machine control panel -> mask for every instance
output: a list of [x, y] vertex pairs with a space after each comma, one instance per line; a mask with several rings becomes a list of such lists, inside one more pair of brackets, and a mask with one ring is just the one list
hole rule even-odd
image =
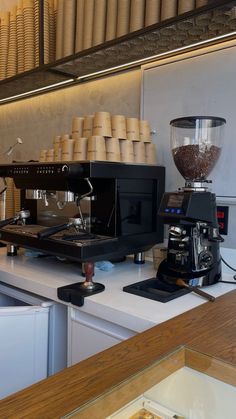
[[[15, 177], [19, 176], [32, 175], [32, 176], [37, 175], [37, 176], [44, 175], [64, 175], [68, 173], [69, 173], [69, 167], [68, 165], [64, 163], [54, 164], [42, 163], [44, 164], [31, 164], [27, 165], [27, 164], [22, 165], [18, 164], [14, 164], [10, 166], [6, 166], [5, 169], [5, 173], [1, 176], [8, 177]], [[80, 167], [78, 163], [78, 172]]]
[[181, 216], [185, 214], [186, 206], [186, 195], [183, 194], [185, 193], [181, 193], [177, 192], [178, 193], [168, 193], [164, 194], [163, 200], [162, 200], [159, 212], [163, 215], [170, 216]]

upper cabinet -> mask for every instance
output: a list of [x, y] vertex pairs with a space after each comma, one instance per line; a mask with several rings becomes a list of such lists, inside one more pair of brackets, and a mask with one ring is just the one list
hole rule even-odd
[[236, 27], [236, 1], [213, 0], [84, 0], [16, 0], [9, 10], [0, 11], [0, 104], [29, 95], [77, 83], [88, 78], [129, 67], [139, 66], [144, 62], [156, 60], [164, 54], [173, 54], [184, 48], [199, 48], [199, 44], [215, 43], [223, 39], [233, 38]]

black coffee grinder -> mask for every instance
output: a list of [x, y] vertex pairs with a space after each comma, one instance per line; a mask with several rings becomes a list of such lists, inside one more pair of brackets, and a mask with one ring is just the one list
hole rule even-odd
[[185, 179], [185, 186], [177, 191], [164, 193], [159, 210], [159, 215], [163, 217], [164, 224], [169, 224], [169, 231], [167, 257], [159, 266], [156, 277], [132, 284], [123, 288], [124, 291], [147, 298], [165, 303], [192, 291], [213, 302], [214, 297], [203, 291], [201, 287], [217, 283], [221, 277], [221, 267], [220, 244], [223, 240], [219, 234], [216, 207], [216, 195], [208, 191], [207, 184], [212, 182], [206, 179], [219, 157], [221, 150], [221, 142], [226, 121], [222, 118], [214, 117], [193, 116], [180, 118], [171, 121], [171, 145], [174, 161], [178, 170]]
[[219, 233], [216, 211], [216, 196], [208, 190], [207, 185], [210, 181], [206, 179], [219, 157], [221, 150], [221, 142], [226, 121], [222, 118], [214, 117], [193, 116], [180, 118], [171, 121], [171, 145], [173, 158], [177, 168], [185, 180], [185, 186], [177, 191], [165, 193], [161, 202], [159, 213], [163, 218], [165, 224], [169, 224], [169, 230], [167, 259], [162, 262], [158, 268], [157, 277], [160, 281], [175, 284], [181, 287], [198, 287], [215, 284], [221, 277], [221, 268], [220, 243], [222, 239]]

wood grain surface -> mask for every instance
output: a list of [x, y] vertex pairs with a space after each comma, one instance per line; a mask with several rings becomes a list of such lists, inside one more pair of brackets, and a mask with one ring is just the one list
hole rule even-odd
[[59, 373], [28, 388], [8, 397], [0, 402], [0, 419], [11, 418], [41, 418], [60, 418], [107, 391], [148, 366], [183, 346], [196, 350], [230, 363], [236, 366], [236, 322], [233, 318], [236, 304], [236, 291], [232, 291], [216, 299], [214, 303], [208, 302], [198, 307], [135, 336]]

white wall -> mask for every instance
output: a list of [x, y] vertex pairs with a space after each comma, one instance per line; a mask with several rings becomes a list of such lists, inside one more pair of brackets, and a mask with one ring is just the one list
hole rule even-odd
[[123, 114], [127, 116], [139, 117], [140, 109], [140, 71], [130, 71], [71, 87], [16, 102], [5, 104], [0, 106], [0, 151], [5, 150], [9, 145], [13, 143], [16, 137], [21, 137], [25, 143], [21, 146], [18, 146], [11, 158], [21, 160], [38, 159], [40, 148], [51, 148], [53, 136], [71, 132], [71, 125], [72, 117], [94, 113], [96, 111], [108, 111], [114, 114]]
[[[199, 53], [193, 53], [177, 57], [149, 66], [144, 67], [142, 78], [142, 117], [150, 120], [152, 127], [156, 127], [158, 133], [153, 139], [157, 146], [158, 163], [166, 166], [166, 191], [174, 190], [184, 185], [184, 180], [174, 165], [170, 145], [170, 121], [181, 116], [200, 115], [208, 115], [224, 117], [227, 122], [221, 155], [209, 177], [213, 181], [211, 190], [222, 197], [221, 202], [228, 203], [232, 195], [236, 203], [236, 184], [235, 167], [236, 145], [235, 137], [236, 123], [235, 113], [236, 103], [235, 93], [236, 89], [236, 79], [235, 75], [236, 61], [236, 46], [228, 42], [227, 48], [216, 50], [206, 50]], [[225, 246], [236, 247], [236, 206], [230, 204], [230, 233], [226, 238]]]

